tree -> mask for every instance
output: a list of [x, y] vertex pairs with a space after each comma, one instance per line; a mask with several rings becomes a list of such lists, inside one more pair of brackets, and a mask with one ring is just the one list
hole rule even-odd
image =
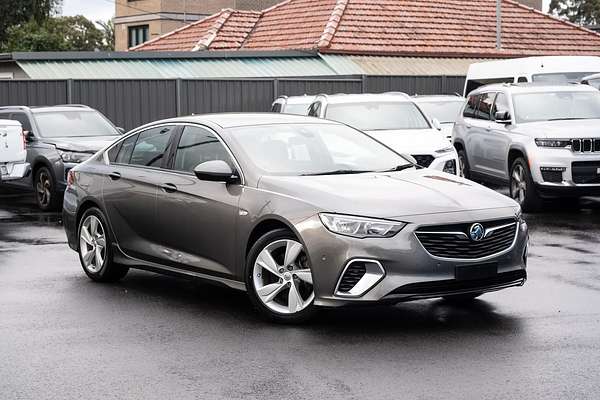
[[82, 16], [67, 17], [52, 17], [40, 24], [32, 20], [26, 23], [10, 28], [7, 33], [6, 44], [6, 50], [10, 52], [15, 51], [23, 51], [27, 52], [42, 51], [84, 51], [107, 50], [108, 48], [104, 41], [104, 33], [94, 25], [95, 24]]
[[115, 47], [115, 30], [114, 21], [115, 20], [111, 19], [107, 21], [96, 21], [96, 23], [100, 28], [103, 33], [103, 41], [107, 51], [113, 51]]
[[600, 23], [600, 0], [551, 0], [550, 7], [550, 12], [561, 17], [566, 17], [572, 22], [585, 25], [590, 24], [595, 24]]
[[42, 23], [46, 20], [56, 11], [57, 11], [62, 3], [62, 0], [2, 0], [0, 3], [0, 50], [4, 47], [8, 29], [13, 26], [25, 23], [31, 20]]

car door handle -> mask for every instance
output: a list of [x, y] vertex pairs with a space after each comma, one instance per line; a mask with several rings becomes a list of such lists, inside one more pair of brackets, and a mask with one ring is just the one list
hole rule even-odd
[[177, 191], [177, 186], [171, 183], [166, 183], [161, 185], [161, 188], [164, 192], [169, 193], [173, 193]]
[[121, 174], [118, 172], [110, 172], [109, 175], [110, 179], [114, 181], [119, 179], [121, 178]]

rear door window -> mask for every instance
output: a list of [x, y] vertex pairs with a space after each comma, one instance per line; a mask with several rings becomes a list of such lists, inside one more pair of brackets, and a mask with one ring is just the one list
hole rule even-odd
[[195, 126], [186, 126], [183, 131], [175, 152], [173, 167], [172, 169], [183, 172], [193, 173], [194, 169], [200, 164], [208, 161], [221, 160], [227, 163], [233, 170], [234, 166], [226, 148], [212, 131], [203, 127]]
[[[120, 146], [113, 147], [113, 149], [118, 148], [118, 153], [115, 158], [114, 162], [120, 164], [128, 164], [130, 161], [132, 152], [136, 142], [139, 134], [135, 134], [123, 140]], [[109, 153], [109, 159], [111, 159]]]
[[479, 95], [473, 95], [468, 98], [465, 108], [463, 112], [463, 116], [469, 118], [476, 118], [476, 114], [478, 109], [480, 97]]
[[162, 166], [165, 153], [169, 145], [172, 134], [174, 130], [174, 126], [163, 126], [161, 127], [152, 128], [141, 132], [131, 154], [130, 164], [135, 165], [158, 168]]

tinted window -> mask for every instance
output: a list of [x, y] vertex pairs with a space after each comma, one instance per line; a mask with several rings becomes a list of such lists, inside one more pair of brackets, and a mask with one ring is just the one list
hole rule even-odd
[[108, 150], [107, 155], [110, 162], [115, 162], [120, 150], [122, 143], [119, 143]]
[[282, 106], [281, 103], [274, 103], [272, 107], [271, 112], [278, 113], [282, 112], [281, 111]]
[[559, 91], [557, 92], [527, 93], [513, 95], [513, 102], [515, 115], [517, 123], [522, 123], [542, 121], [563, 120], [594, 119], [600, 119], [600, 92], [596, 91], [586, 92], [573, 92]]
[[200, 164], [207, 161], [220, 160], [227, 162], [233, 168], [233, 164], [225, 147], [211, 131], [200, 127], [188, 126], [184, 129], [175, 154], [175, 160], [173, 169], [186, 172], [193, 172], [194, 168]]
[[136, 143], [131, 156], [130, 164], [151, 167], [160, 167], [166, 150], [168, 146], [171, 135], [173, 131], [173, 126], [169, 127], [160, 127], [154, 128], [141, 132]]
[[38, 112], [34, 114], [34, 118], [40, 131], [39, 134], [44, 137], [73, 137], [106, 136], [119, 136], [120, 134], [110, 123], [106, 118], [96, 111], [83, 110], [85, 111], [75, 109], [67, 111], [50, 111]]
[[487, 120], [491, 120], [491, 110], [493, 105], [495, 93], [483, 93], [481, 97], [478, 110], [476, 114], [478, 119]]
[[559, 73], [537, 74], [532, 76], [533, 82], [561, 83], [575, 82], [579, 82], [583, 77], [593, 74], [595, 72], [566, 72], [564, 73]]
[[507, 96], [503, 93], [499, 93], [496, 98], [493, 109], [492, 110], [492, 116], [495, 116], [496, 112], [506, 112], [510, 110], [510, 109]]
[[[140, 134], [136, 134], [129, 137], [124, 140], [120, 146], [119, 152], [115, 159], [115, 162], [121, 164], [128, 164], [130, 160], [133, 149], [139, 135]], [[116, 146], [112, 149], [119, 148], [119, 146]]]
[[230, 128], [230, 137], [235, 142], [236, 147], [255, 168], [264, 174], [273, 175], [294, 175], [342, 173], [357, 173], [371, 171], [387, 170], [409, 164], [403, 157], [364, 134], [346, 125], [314, 124], [283, 124]]
[[472, 118], [476, 118], [476, 115], [478, 108], [480, 97], [481, 96], [475, 95], [469, 97], [463, 113], [464, 118], [465, 117]]
[[431, 127], [423, 114], [414, 103], [406, 101], [397, 101], [395, 102], [372, 102], [358, 103], [336, 104], [329, 104], [327, 110], [326, 118], [330, 120], [341, 122], [364, 131], [387, 130], [422, 129], [427, 129]]
[[30, 131], [32, 130], [30, 121], [27, 115], [23, 113], [14, 113], [11, 115], [11, 119], [20, 122], [24, 131]]

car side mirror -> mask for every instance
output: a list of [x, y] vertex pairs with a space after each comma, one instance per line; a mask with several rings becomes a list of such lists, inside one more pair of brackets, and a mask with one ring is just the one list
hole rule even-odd
[[505, 124], [509, 124], [512, 122], [510, 113], [507, 111], [497, 111], [494, 116], [497, 123]]
[[439, 131], [443, 130], [441, 124], [437, 118], [433, 118], [431, 122], [432, 122], [433, 127]]
[[122, 135], [126, 133], [125, 129], [121, 127], [120, 127], [115, 128], [120, 132], [121, 136]]
[[23, 135], [24, 137], [26, 142], [34, 142], [36, 139], [32, 131], [26, 130], [23, 131]]
[[206, 181], [230, 183], [238, 182], [240, 179], [237, 173], [223, 160], [212, 160], [200, 164], [194, 168], [194, 172], [198, 179]]

